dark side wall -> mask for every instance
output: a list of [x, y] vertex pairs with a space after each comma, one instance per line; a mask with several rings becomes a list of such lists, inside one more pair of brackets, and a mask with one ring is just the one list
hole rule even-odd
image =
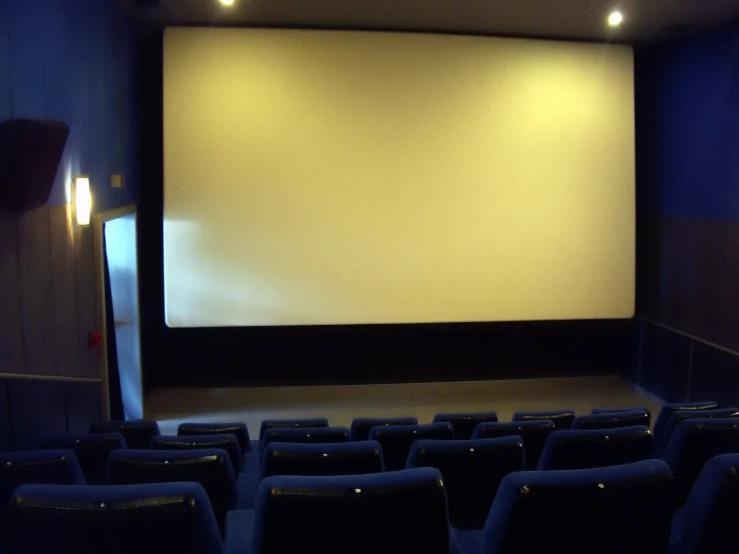
[[[661, 325], [645, 324], [643, 339], [644, 358], [639, 383], [664, 398], [674, 400], [713, 398], [729, 403], [739, 402], [739, 356], [706, 343], [739, 352], [739, 25], [651, 47], [636, 49], [637, 197], [637, 313]], [[700, 339], [688, 338], [679, 331]]]
[[[0, 121], [13, 118], [56, 119], [69, 125], [70, 133], [47, 206], [19, 214], [0, 211], [0, 448], [28, 444], [27, 438], [46, 431], [83, 431], [90, 420], [100, 416], [99, 352], [88, 347], [89, 333], [95, 329], [100, 307], [96, 305], [92, 227], [80, 227], [72, 222], [69, 206], [69, 186], [74, 176], [82, 173], [90, 177], [94, 211], [102, 211], [138, 201], [134, 67], [138, 58], [135, 33], [113, 0], [1, 0], [0, 5]], [[123, 189], [110, 189], [109, 175], [123, 172], [127, 182]]]

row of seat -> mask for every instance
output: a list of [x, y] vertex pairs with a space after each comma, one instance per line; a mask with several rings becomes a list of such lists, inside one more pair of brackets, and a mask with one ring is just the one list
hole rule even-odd
[[504, 477], [482, 530], [459, 530], [450, 525], [447, 516], [447, 483], [437, 468], [420, 468], [367, 475], [333, 476], [282, 476], [266, 478], [260, 485], [255, 510], [229, 511], [224, 541], [204, 488], [196, 483], [109, 486], [22, 485], [13, 492], [5, 518], [9, 528], [8, 551], [12, 554], [37, 554], [43, 552], [169, 554], [279, 554], [295, 552], [374, 554], [406, 554], [413, 551], [428, 554], [501, 554], [563, 550], [573, 554], [661, 554], [705, 554], [726, 550], [739, 539], [735, 524], [739, 509], [739, 453], [714, 457], [704, 467], [684, 511], [673, 516], [669, 501], [672, 478], [668, 465], [657, 459], [616, 466], [581, 470], [512, 473]]

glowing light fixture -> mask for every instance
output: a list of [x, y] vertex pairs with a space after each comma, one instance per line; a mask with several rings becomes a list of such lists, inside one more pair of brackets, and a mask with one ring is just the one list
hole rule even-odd
[[234, 4], [234, 0], [219, 0], [222, 5], [227, 6], [231, 6]]
[[608, 24], [612, 27], [616, 27], [620, 26], [624, 19], [623, 14], [619, 11], [613, 11], [608, 17]]
[[89, 177], [85, 176], [76, 176], [74, 183], [74, 204], [75, 218], [78, 225], [89, 225], [92, 205], [92, 199], [90, 189]]

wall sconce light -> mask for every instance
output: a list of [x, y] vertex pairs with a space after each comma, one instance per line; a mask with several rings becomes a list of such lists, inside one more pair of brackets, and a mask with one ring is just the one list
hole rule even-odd
[[92, 205], [89, 177], [85, 176], [76, 176], [74, 183], [73, 195], [75, 218], [78, 225], [89, 225]]

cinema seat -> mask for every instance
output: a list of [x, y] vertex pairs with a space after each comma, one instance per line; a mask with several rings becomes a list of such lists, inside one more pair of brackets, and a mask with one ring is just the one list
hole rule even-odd
[[6, 549], [8, 545], [7, 508], [12, 494], [17, 487], [26, 484], [57, 484], [80, 485], [86, 484], [76, 456], [73, 451], [68, 450], [46, 450], [4, 453], [0, 453], [0, 549]]
[[294, 427], [290, 428], [275, 428], [267, 429], [264, 434], [261, 443], [263, 451], [269, 443], [273, 442], [292, 443], [328, 443], [349, 442], [350, 438], [350, 430], [346, 427]]
[[655, 438], [655, 450], [654, 457], [659, 458], [663, 457], [675, 429], [680, 422], [690, 419], [695, 419], [734, 418], [739, 417], [739, 410], [735, 408], [725, 408], [723, 409], [689, 410], [679, 410], [674, 412], [663, 426], [659, 436]]
[[575, 430], [579, 429], [583, 430], [594, 429], [608, 429], [638, 425], [649, 427], [650, 420], [647, 412], [640, 410], [626, 411], [609, 412], [598, 414], [581, 415], [576, 417], [572, 424], [571, 429]]
[[269, 429], [274, 428], [296, 428], [307, 427], [311, 428], [320, 427], [328, 427], [330, 422], [325, 418], [306, 418], [302, 419], [271, 419], [262, 421], [260, 426], [259, 443], [259, 448], [261, 451], [261, 442], [265, 432]]
[[632, 411], [638, 411], [646, 413], [649, 421], [651, 424], [651, 412], [649, 408], [643, 407], [628, 407], [624, 408], [596, 408], [591, 411], [592, 414], [615, 413], [619, 412]]
[[705, 464], [712, 458], [719, 455], [733, 453], [739, 453], [739, 419], [733, 418], [717, 418], [713, 419], [690, 419], [680, 422], [675, 428], [663, 458], [670, 468], [674, 477], [674, 497], [676, 506], [680, 507], [684, 504]]
[[25, 485], [16, 490], [9, 504], [10, 520], [12, 524], [10, 552], [14, 554], [66, 553], [85, 554], [223, 554], [223, 545], [212, 509], [204, 488], [199, 483], [168, 483], [143, 485], [109, 486]]
[[367, 474], [383, 472], [384, 468], [381, 448], [377, 441], [368, 441], [318, 444], [302, 443], [283, 443], [275, 442], [267, 444], [261, 458], [261, 470], [258, 474], [244, 473], [238, 477], [239, 509], [252, 509], [254, 505], [255, 493], [262, 478], [280, 475], [319, 476]]
[[568, 429], [570, 428], [575, 418], [575, 413], [571, 410], [556, 410], [552, 411], [527, 411], [514, 413], [512, 420], [513, 422], [524, 421], [549, 420], [553, 422], [557, 430]]
[[198, 450], [159, 451], [155, 450], [122, 450], [111, 453], [109, 458], [106, 485], [130, 485], [152, 483], [196, 482], [202, 485], [207, 494], [214, 513], [221, 529], [225, 528], [225, 517], [227, 512], [237, 507], [237, 492], [235, 479], [228, 453], [221, 449], [202, 449]]
[[537, 420], [510, 422], [482, 423], [477, 426], [473, 434], [473, 439], [497, 438], [507, 436], [518, 436], [523, 440], [525, 452], [525, 469], [535, 470], [537, 466], [547, 438], [556, 429], [553, 422], [549, 420]]
[[441, 471], [447, 494], [450, 521], [453, 526], [460, 529], [481, 529], [484, 525], [495, 495], [502, 479], [509, 473], [524, 470], [524, 443], [518, 435], [500, 438], [472, 440], [420, 440], [413, 443], [407, 463], [407, 468], [424, 467], [435, 467]]
[[271, 554], [314, 552], [325, 554], [407, 554], [411, 553], [446, 554], [458, 551], [454, 534], [448, 522], [445, 491], [440, 472], [430, 467], [402, 471], [362, 475], [312, 477], [292, 476], [269, 477], [262, 481], [257, 494], [256, 509], [229, 512], [227, 523], [228, 553]]
[[490, 412], [468, 413], [440, 413], [435, 415], [433, 422], [435, 423], [442, 422], [451, 423], [454, 431], [454, 436], [456, 440], [470, 440], [476, 427], [479, 423], [498, 422], [497, 412], [491, 411]]
[[664, 426], [675, 411], [683, 410], [700, 411], [698, 410], [717, 409], [718, 407], [718, 403], [711, 401], [706, 401], [704, 402], [670, 403], [663, 405], [653, 427], [653, 432], [655, 437], [659, 437]]
[[735, 550], [739, 540], [739, 528], [736, 523], [739, 519], [739, 454], [727, 454], [714, 457], [706, 463], [692, 489], [683, 512], [676, 518], [671, 547], [671, 554], [713, 554], [726, 551], [730, 544]]
[[369, 440], [376, 440], [382, 447], [384, 465], [387, 472], [404, 469], [412, 446], [415, 441], [423, 439], [454, 440], [453, 428], [450, 423], [430, 423], [432, 424], [387, 426], [372, 428], [369, 435]]
[[460, 542], [467, 553], [504, 554], [563, 552], [570, 554], [653, 554], [666, 552], [669, 541], [672, 512], [668, 493], [671, 480], [669, 468], [661, 460], [648, 460], [640, 462], [610, 467], [571, 471], [521, 472], [510, 474], [503, 478], [483, 531], [460, 535]]
[[243, 458], [239, 444], [235, 435], [229, 434], [223, 434], [221, 435], [194, 435], [190, 436], [160, 435], [151, 439], [150, 448], [156, 450], [164, 450], [223, 449], [228, 453], [230, 462], [232, 466], [234, 474], [237, 475], [243, 470]]
[[548, 437], [537, 470], [568, 470], [592, 468], [624, 464], [649, 459], [653, 450], [653, 436], [647, 426], [633, 426], [621, 428], [597, 430], [567, 430], [555, 431]]
[[207, 423], [187, 422], [179, 425], [177, 434], [181, 436], [215, 435], [228, 434], [234, 435], [237, 439], [242, 453], [250, 452], [251, 448], [251, 444], [247, 426], [243, 423], [239, 422], [215, 422]]
[[127, 448], [125, 440], [121, 434], [116, 432], [109, 433], [69, 434], [54, 434], [42, 435], [38, 440], [38, 448], [43, 449], [69, 449], [75, 453], [87, 484], [97, 485], [104, 484], [108, 457], [111, 452]]
[[373, 427], [405, 425], [417, 425], [418, 421], [416, 417], [397, 417], [393, 418], [356, 418], [352, 421], [351, 428], [351, 436], [353, 441], [362, 441], [368, 439], [370, 431]]
[[100, 421], [91, 423], [89, 427], [89, 433], [106, 433], [115, 432], [119, 433], [124, 437], [127, 447], [131, 449], [145, 449], [149, 448], [149, 444], [152, 437], [160, 434], [158, 423], [152, 420], [143, 420], [136, 420], [126, 421], [110, 420]]

